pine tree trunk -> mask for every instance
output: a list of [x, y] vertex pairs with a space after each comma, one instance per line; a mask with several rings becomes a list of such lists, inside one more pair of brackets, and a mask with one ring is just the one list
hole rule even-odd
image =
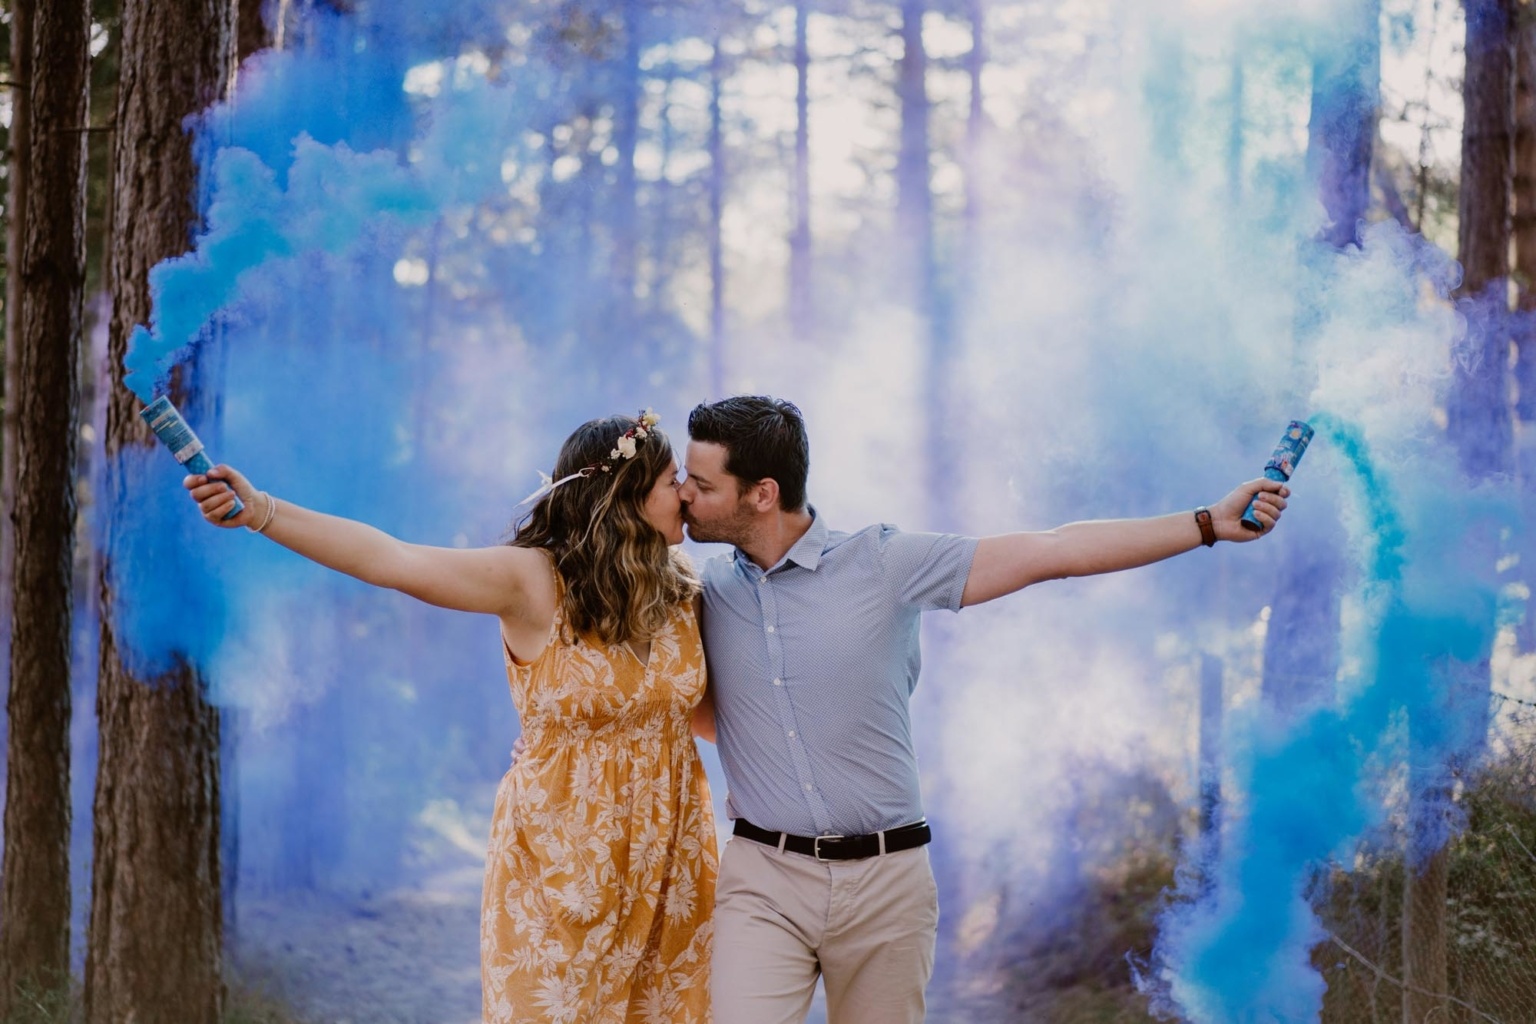
[[624, 50], [617, 72], [617, 86], [613, 110], [614, 144], [616, 150], [613, 228], [613, 289], [619, 303], [619, 315], [627, 320], [631, 315], [638, 273], [638, 204], [635, 159], [638, 142], [642, 92], [641, 45], [641, 10], [638, 2], [629, 2], [622, 5]]
[[725, 397], [725, 279], [722, 225], [726, 174], [721, 100], [725, 76], [725, 60], [718, 34], [715, 39], [709, 68], [710, 86], [708, 148], [710, 159], [708, 186], [709, 212], [708, 244], [711, 288], [709, 378], [710, 400]]
[[[1523, 312], [1536, 312], [1536, 18], [1530, 10], [1521, 8], [1515, 32], [1515, 64], [1514, 165], [1512, 169], [1514, 274], [1517, 285], [1517, 308]], [[1521, 421], [1536, 418], [1536, 351], [1529, 343], [1536, 335], [1527, 330], [1521, 333], [1518, 377], [1521, 383], [1519, 414]]]
[[[1507, 289], [1511, 233], [1510, 196], [1513, 182], [1514, 86], [1514, 0], [1466, 0], [1466, 69], [1463, 82], [1464, 117], [1459, 214], [1458, 256], [1464, 271], [1459, 306], [1468, 319], [1468, 358], [1455, 360], [1452, 390], [1447, 405], [1448, 430], [1469, 480], [1476, 482], [1509, 470], [1512, 446], [1506, 363], [1511, 345]], [[1430, 755], [1416, 743], [1416, 722], [1409, 721], [1410, 855], [1403, 900], [1403, 1024], [1443, 1019], [1448, 1011], [1446, 931], [1448, 856], [1444, 848], [1430, 849], [1425, 837], [1446, 834], [1442, 819], [1452, 794], [1433, 778], [1416, 784], [1412, 773], [1430, 764]], [[1499, 553], [1495, 539], [1483, 533], [1468, 539], [1468, 557], [1490, 570]], [[1487, 679], [1488, 659], [1486, 651], [1481, 672]]]
[[[1347, 10], [1347, 30], [1342, 36], [1320, 39], [1314, 61], [1308, 136], [1308, 169], [1328, 218], [1316, 242], [1336, 250], [1360, 244], [1359, 230], [1371, 202], [1370, 176], [1379, 110], [1380, 80], [1380, 0], [1353, 0]], [[1340, 583], [1344, 565], [1342, 528], [1336, 519], [1322, 515], [1282, 537], [1283, 559], [1265, 640], [1262, 689], [1268, 703], [1286, 713], [1332, 699], [1339, 661]]]
[[235, 52], [235, 6], [226, 0], [125, 0], [122, 11], [122, 50], [113, 163], [113, 235], [108, 282], [114, 302], [108, 342], [113, 384], [107, 405], [107, 528], [101, 580], [102, 625], [98, 698], [99, 761], [94, 813], [94, 868], [85, 983], [87, 1021], [99, 1024], [217, 1024], [222, 1008], [222, 914], [220, 884], [219, 720], [196, 673], [185, 665], [156, 680], [135, 678], [115, 633], [110, 564], [128, 536], [125, 521], [134, 514], [115, 456], [125, 448], [154, 443], [137, 413], [137, 400], [122, 386], [122, 362], [130, 329], [150, 317], [147, 272], [158, 262], [186, 251], [198, 220], [191, 140], [183, 128], [184, 118], [221, 97], [227, 86]]
[[243, 61], [253, 54], [272, 45], [272, 39], [262, 15], [264, 5], [262, 0], [237, 0], [238, 6], [236, 30], [237, 34], [236, 61]]
[[1457, 447], [1464, 471], [1475, 481], [1509, 469], [1510, 433], [1506, 364], [1509, 352], [1507, 286], [1511, 222], [1509, 206], [1513, 172], [1514, 35], [1513, 0], [1466, 0], [1466, 70], [1463, 82], [1464, 115], [1459, 202], [1458, 257], [1465, 273], [1459, 293], [1469, 320], [1469, 358], [1456, 360], [1454, 384], [1447, 408], [1449, 434]]
[[67, 984], [70, 922], [69, 855], [70, 820], [69, 745], [77, 418], [85, 272], [86, 126], [88, 117], [90, 12], [88, 0], [50, 0], [32, 12], [30, 88], [18, 95], [30, 109], [24, 118], [30, 126], [24, 203], [12, 212], [21, 223], [20, 248], [7, 254], [19, 308], [9, 345], [16, 353], [17, 376], [10, 383], [15, 419], [15, 491], [8, 545], [12, 547], [10, 680], [3, 871], [3, 932], [0, 938], [0, 1016], [16, 986], [50, 990]]
[[1380, 59], [1380, 0], [1354, 0], [1347, 9], [1351, 24], [1347, 40], [1325, 43], [1314, 65], [1308, 153], [1310, 168], [1329, 220], [1320, 239], [1337, 249], [1359, 242], [1359, 227], [1370, 205], [1370, 173], [1379, 107]]
[[926, 319], [932, 316], [934, 281], [932, 209], [929, 138], [929, 100], [926, 88], [927, 55], [921, 33], [927, 0], [901, 0], [901, 29], [902, 51], [897, 70], [897, 91], [900, 110], [900, 137], [896, 171], [898, 245], [903, 256], [897, 293], [915, 296], [915, 312]]
[[[1512, 224], [1517, 317], [1514, 339], [1518, 353], [1514, 370], [1518, 397], [1516, 404], [1516, 471], [1520, 480], [1523, 509], [1529, 521], [1536, 521], [1536, 334], [1536, 15], [1536, 10], [1526, 5], [1517, 14], [1515, 72], [1516, 82]], [[1527, 586], [1536, 584], [1536, 539], [1525, 535], [1520, 541], [1520, 572]], [[1528, 610], [1517, 629], [1518, 648], [1524, 652], [1536, 648], [1536, 609]]]
[[968, 337], [968, 315], [975, 300], [983, 198], [981, 156], [981, 149], [986, 126], [983, 87], [983, 75], [987, 61], [985, 8], [982, 0], [966, 0], [965, 13], [969, 25], [971, 45], [963, 60], [969, 86], [967, 115], [961, 163], [964, 176], [964, 201], [959, 250], [955, 255], [956, 297], [953, 327], [956, 340]]
[[985, 8], [982, 0], [967, 0], [965, 11], [969, 24], [971, 45], [964, 59], [964, 65], [968, 81], [968, 104], [964, 148], [965, 192], [964, 212], [966, 246], [960, 255], [964, 259], [970, 257], [981, 212], [982, 199], [980, 153], [985, 127], [983, 78], [987, 57], [985, 42]]
[[900, 114], [900, 139], [896, 170], [897, 188], [897, 294], [910, 297], [926, 359], [923, 386], [924, 418], [935, 427], [925, 432], [926, 491], [930, 497], [930, 523], [937, 529], [953, 527], [952, 489], [948, 449], [950, 354], [947, 326], [940, 307], [934, 238], [929, 121], [930, 103], [926, 85], [928, 59], [922, 33], [928, 0], [902, 0], [900, 32], [903, 51], [897, 67], [897, 90]]
[[[24, 206], [29, 137], [27, 92], [32, 60], [31, 32], [36, 0], [12, 0], [9, 5], [11, 42], [12, 116], [7, 135], [9, 150], [6, 219], [6, 252], [8, 261], [22, 250], [21, 219], [17, 212]], [[4, 388], [5, 404], [0, 416], [0, 532], [7, 533], [14, 529], [13, 517], [16, 452], [16, 403], [11, 400], [17, 391], [19, 349], [10, 341], [19, 336], [19, 276], [8, 267], [6, 272], [4, 377], [0, 384]], [[0, 609], [0, 655], [9, 660], [11, 618], [8, 606], [11, 592], [13, 547], [10, 543], [0, 543], [0, 603], [7, 606]], [[0, 731], [7, 728], [0, 719]], [[0, 738], [8, 742], [8, 733]]]
[[796, 336], [803, 340], [813, 331], [812, 241], [810, 213], [809, 130], [809, 68], [808, 29], [810, 0], [795, 0], [794, 63], [796, 78], [796, 120], [794, 157], [793, 218], [789, 250], [789, 305], [791, 325]]

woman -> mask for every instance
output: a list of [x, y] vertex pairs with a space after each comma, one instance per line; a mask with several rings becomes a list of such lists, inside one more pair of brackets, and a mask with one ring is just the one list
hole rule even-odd
[[[675, 457], [649, 410], [639, 418], [616, 416], [587, 422], [561, 448], [552, 483], [541, 488], [531, 514], [508, 545], [465, 551], [406, 544], [364, 524], [277, 501], [226, 466], [184, 481], [206, 519], [215, 525], [248, 527], [320, 564], [442, 607], [496, 615], [525, 748], [497, 791], [484, 886], [480, 940], [485, 1024], [702, 1024], [708, 1020], [708, 951], [717, 859], [711, 802], [691, 731], [714, 738], [695, 604], [700, 586], [682, 552], [683, 523]], [[234, 502], [231, 487], [246, 507], [226, 522]]]

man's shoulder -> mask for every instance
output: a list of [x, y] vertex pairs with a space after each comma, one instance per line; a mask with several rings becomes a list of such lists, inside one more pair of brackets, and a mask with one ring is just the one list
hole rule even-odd
[[698, 574], [702, 582], [707, 586], [717, 585], [721, 582], [730, 578], [733, 573], [735, 558], [735, 548], [727, 548], [726, 550], [710, 555], [699, 563]]
[[900, 532], [897, 527], [886, 523], [875, 523], [850, 531], [829, 529], [827, 536], [827, 549], [830, 550], [839, 546], [877, 541], [892, 531]]
[[823, 557], [838, 561], [872, 559], [880, 558], [882, 549], [890, 537], [901, 534], [900, 528], [888, 523], [875, 523], [849, 531], [828, 529]]

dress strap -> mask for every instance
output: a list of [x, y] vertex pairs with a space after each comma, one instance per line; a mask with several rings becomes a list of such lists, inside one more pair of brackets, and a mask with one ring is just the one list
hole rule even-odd
[[566, 587], [563, 578], [558, 569], [554, 552], [549, 549], [541, 549], [548, 559], [550, 571], [555, 587], [555, 598], [554, 615], [552, 625], [552, 637], [558, 636], [558, 632], [564, 623], [563, 602]]
[[505, 660], [510, 667], [520, 671], [526, 670], [543, 658], [545, 653], [559, 641], [564, 623], [563, 604], [565, 585], [562, 577], [557, 568], [554, 553], [545, 547], [538, 550], [546, 557], [555, 589], [555, 601], [549, 636], [544, 648], [534, 661], [523, 663], [519, 662], [509, 646], [504, 633], [501, 637]]

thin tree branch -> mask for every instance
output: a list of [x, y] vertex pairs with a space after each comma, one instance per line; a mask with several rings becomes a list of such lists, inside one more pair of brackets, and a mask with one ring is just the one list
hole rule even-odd
[[1405, 990], [1439, 999], [1443, 998], [1468, 1010], [1493, 1024], [1505, 1024], [1500, 1018], [1495, 1017], [1460, 999], [1447, 993], [1430, 991], [1417, 986], [1408, 984], [1394, 977], [1331, 932], [1327, 932], [1328, 939], [1373, 972], [1377, 977]]
[[1533, 862], [1536, 862], [1536, 853], [1533, 853], [1523, 842], [1514, 828], [1509, 822], [1504, 822], [1506, 829], [1514, 840]]

